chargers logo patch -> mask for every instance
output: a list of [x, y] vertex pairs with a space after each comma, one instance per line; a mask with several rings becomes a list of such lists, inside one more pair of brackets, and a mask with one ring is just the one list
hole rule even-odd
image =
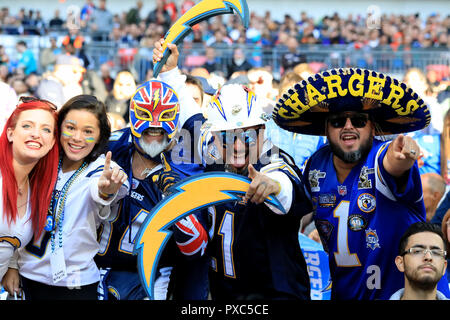
[[371, 249], [374, 250], [377, 248], [380, 248], [379, 239], [376, 230], [373, 230], [369, 228], [370, 229], [366, 230], [366, 247]]
[[368, 193], [363, 193], [358, 197], [358, 201], [357, 201], [359, 209], [364, 212], [367, 213], [373, 212], [375, 210], [376, 206], [376, 200], [374, 196]]

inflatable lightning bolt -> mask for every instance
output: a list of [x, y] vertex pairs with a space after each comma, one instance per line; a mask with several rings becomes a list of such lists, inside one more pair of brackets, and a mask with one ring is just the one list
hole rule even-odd
[[[142, 225], [138, 233], [135, 244], [134, 253], [138, 255], [138, 270], [142, 284], [146, 291], [149, 298], [153, 300], [154, 296], [154, 282], [159, 260], [164, 248], [172, 233], [169, 228], [179, 220], [193, 213], [197, 210], [211, 206], [234, 201], [241, 201], [249, 187], [251, 180], [247, 177], [231, 173], [221, 172], [211, 172], [193, 176], [183, 180], [171, 188], [172, 194], [161, 201], [153, 208]], [[276, 207], [284, 213], [284, 209], [276, 197], [270, 196], [266, 198], [265, 202]]]
[[170, 51], [167, 47], [167, 43], [179, 44], [189, 33], [194, 25], [213, 16], [224, 14], [233, 14], [233, 9], [238, 13], [245, 28], [248, 28], [249, 22], [249, 11], [246, 0], [203, 0], [191, 8], [174, 23], [164, 37], [164, 43], [162, 47], [163, 51], [163, 55], [162, 59], [154, 64], [153, 75], [156, 79], [158, 75], [170, 54]]

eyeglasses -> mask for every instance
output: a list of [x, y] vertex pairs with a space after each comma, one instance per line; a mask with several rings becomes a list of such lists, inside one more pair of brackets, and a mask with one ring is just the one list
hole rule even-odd
[[349, 118], [351, 122], [353, 127], [357, 128], [361, 128], [365, 127], [369, 119], [368, 116], [361, 114], [357, 114], [355, 115], [348, 115], [336, 116], [332, 116], [328, 118], [328, 121], [333, 128], [343, 128], [345, 125], [347, 121]]
[[19, 101], [23, 103], [40, 102], [41, 102], [49, 106], [52, 110], [57, 111], [57, 106], [51, 102], [47, 100], [43, 99], [41, 99], [31, 96], [23, 96], [19, 98]]
[[446, 257], [447, 252], [445, 250], [439, 249], [430, 249], [418, 247], [412, 247], [402, 253], [401, 256], [403, 256], [408, 253], [412, 255], [417, 257], [424, 256], [429, 252], [433, 258], [442, 258]]

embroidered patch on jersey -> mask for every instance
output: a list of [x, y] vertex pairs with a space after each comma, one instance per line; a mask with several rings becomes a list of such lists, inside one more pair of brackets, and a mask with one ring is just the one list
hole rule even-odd
[[369, 229], [366, 230], [366, 247], [371, 249], [374, 250], [377, 248], [380, 248], [379, 239], [376, 230], [373, 230], [369, 228]]
[[319, 180], [321, 178], [325, 178], [326, 174], [326, 172], [322, 172], [319, 170], [315, 169], [315, 170], [310, 171], [308, 177], [312, 192], [318, 192], [320, 191]]
[[355, 231], [360, 231], [366, 228], [367, 224], [366, 220], [362, 215], [356, 214], [352, 214], [354, 215], [350, 215], [348, 219], [348, 226], [350, 230]]
[[358, 197], [358, 201], [357, 201], [359, 209], [364, 212], [367, 213], [373, 212], [375, 210], [376, 206], [376, 201], [374, 196], [368, 193], [363, 193]]
[[341, 196], [345, 196], [347, 193], [347, 189], [345, 185], [338, 185], [337, 190], [338, 190], [338, 194]]
[[134, 178], [132, 178], [132, 182], [131, 187], [133, 191], [134, 189], [138, 188], [139, 184], [140, 184], [139, 180], [138, 180]]
[[319, 232], [319, 233], [325, 240], [329, 240], [330, 237], [334, 227], [328, 220], [316, 220], [316, 227]]
[[368, 175], [371, 174], [373, 174], [375, 172], [374, 168], [370, 168], [370, 169], [366, 166], [364, 166], [361, 170], [358, 183], [358, 189], [371, 189], [372, 187], [372, 183], [371, 179], [369, 179]]
[[336, 201], [336, 197], [335, 194], [329, 193], [327, 194], [319, 194], [319, 206], [322, 207], [331, 207], [335, 206]]

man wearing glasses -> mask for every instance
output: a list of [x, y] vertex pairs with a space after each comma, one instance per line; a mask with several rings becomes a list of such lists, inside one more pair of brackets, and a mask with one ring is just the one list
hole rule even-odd
[[429, 223], [419, 222], [410, 226], [401, 239], [399, 246], [399, 255], [395, 258], [395, 262], [399, 271], [404, 273], [405, 281], [405, 287], [400, 289], [391, 296], [390, 300], [448, 300], [444, 294], [437, 289], [437, 284], [444, 274], [447, 266], [445, 246], [444, 238], [439, 226]]
[[[421, 180], [416, 161], [420, 153], [418, 145], [412, 138], [402, 134], [408, 132], [422, 129], [430, 123], [430, 114], [427, 106], [410, 88], [391, 77], [368, 70], [356, 69], [333, 69], [315, 75], [297, 84], [282, 97], [274, 109], [274, 120], [280, 127], [297, 133], [326, 136], [329, 144], [316, 151], [307, 162], [304, 172], [304, 180], [311, 193], [315, 209], [313, 217], [322, 242], [329, 255], [329, 262], [332, 281], [332, 300], [360, 299], [364, 300], [389, 299], [392, 294], [403, 287], [403, 276], [396, 268], [394, 260], [397, 255], [394, 244], [399, 242], [401, 234], [413, 223], [425, 220], [425, 211], [422, 198]], [[383, 141], [374, 137], [398, 134], [393, 141]], [[448, 286], [441, 292], [448, 294]]]

